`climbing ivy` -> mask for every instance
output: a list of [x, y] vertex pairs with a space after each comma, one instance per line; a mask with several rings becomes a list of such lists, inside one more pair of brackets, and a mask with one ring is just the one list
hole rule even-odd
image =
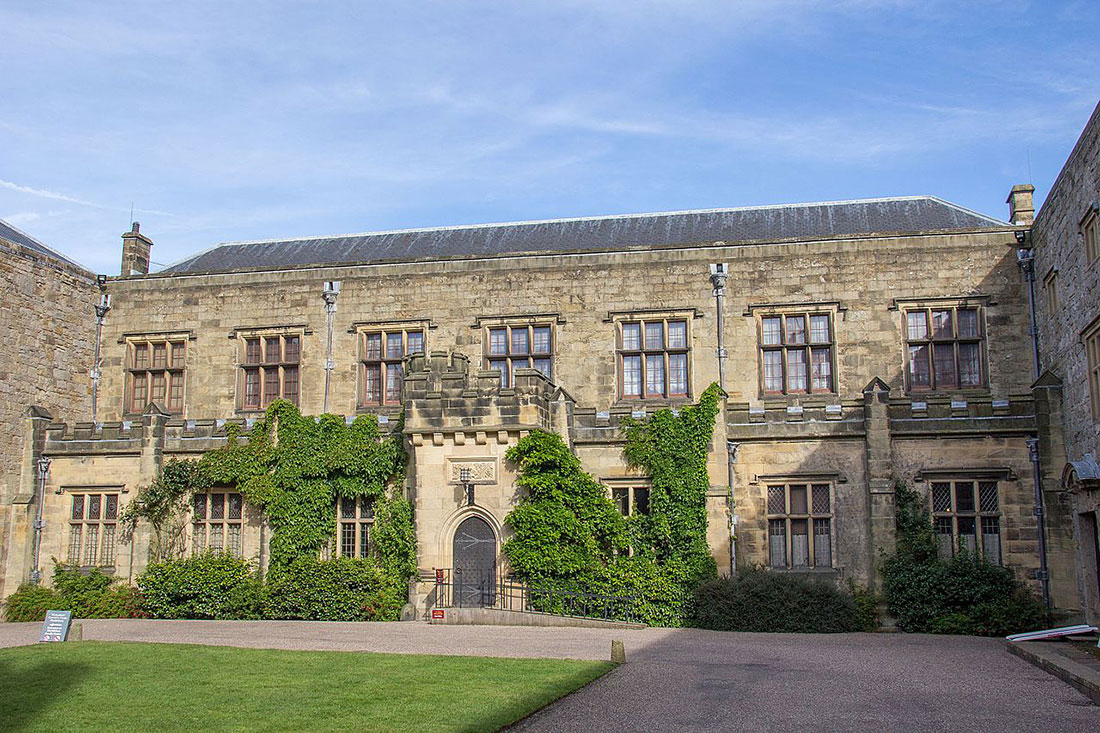
[[193, 493], [206, 490], [211, 482], [205, 470], [196, 461], [170, 460], [164, 464], [155, 480], [141, 491], [136, 499], [128, 503], [121, 517], [124, 528], [131, 536], [139, 519], [148, 522], [152, 529], [149, 561], [154, 563], [183, 556], [185, 544], [187, 501]]
[[238, 426], [230, 426], [228, 445], [203, 455], [199, 465], [213, 483], [235, 484], [248, 502], [263, 509], [272, 528], [270, 570], [275, 573], [286, 569], [297, 557], [316, 556], [334, 534], [333, 505], [338, 498], [365, 498], [375, 500], [379, 510], [375, 536], [380, 540], [379, 559], [386, 568], [406, 578], [415, 570], [415, 545], [411, 541], [411, 508], [399, 491], [387, 496], [387, 485], [402, 473], [407, 459], [400, 424], [393, 435], [383, 440], [375, 416], [360, 415], [349, 426], [341, 416], [325, 415], [315, 418], [301, 415], [296, 406], [285, 400], [276, 400], [247, 434], [248, 442], [241, 442]]

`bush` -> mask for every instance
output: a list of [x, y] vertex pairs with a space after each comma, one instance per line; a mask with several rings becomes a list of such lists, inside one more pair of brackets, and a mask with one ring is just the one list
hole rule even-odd
[[694, 626], [715, 630], [767, 632], [826, 633], [850, 632], [864, 630], [866, 622], [853, 596], [838, 589], [830, 583], [804, 578], [791, 574], [774, 572], [759, 568], [741, 568], [735, 578], [725, 577], [705, 582], [694, 591]]
[[44, 620], [47, 610], [68, 610], [68, 606], [63, 600], [58, 592], [51, 588], [29, 584], [23, 584], [4, 602], [4, 617], [7, 622], [31, 622]]
[[254, 619], [260, 617], [261, 603], [261, 587], [254, 568], [246, 561], [228, 554], [210, 552], [190, 558], [166, 561], [150, 565], [138, 579], [138, 586], [141, 592], [145, 611], [154, 618], [215, 619]]
[[407, 590], [396, 581], [391, 581], [373, 560], [344, 558], [322, 561], [307, 557], [296, 560], [287, 568], [271, 576], [265, 591], [265, 616], [272, 619], [336, 620], [349, 621], [374, 621], [397, 620]]

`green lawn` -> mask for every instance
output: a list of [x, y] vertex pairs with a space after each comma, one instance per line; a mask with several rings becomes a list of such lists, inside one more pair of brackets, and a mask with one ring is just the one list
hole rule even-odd
[[589, 682], [612, 668], [609, 662], [264, 650], [188, 645], [94, 642], [79, 642], [0, 649], [0, 730], [186, 730], [196, 733], [212, 730], [316, 730], [491, 731], [513, 722]]

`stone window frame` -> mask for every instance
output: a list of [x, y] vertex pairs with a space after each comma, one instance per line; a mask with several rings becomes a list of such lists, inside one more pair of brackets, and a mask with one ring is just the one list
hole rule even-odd
[[1085, 374], [1086, 388], [1089, 394], [1092, 418], [1094, 422], [1100, 422], [1100, 316], [1082, 331], [1081, 342], [1085, 349]]
[[[764, 486], [764, 509], [766, 541], [766, 565], [769, 569], [779, 571], [798, 571], [831, 570], [836, 567], [835, 492], [835, 482], [816, 476], [792, 476], [787, 478], [769, 477], [761, 482]], [[795, 537], [794, 528], [796, 522], [806, 522], [806, 564], [795, 565]], [[783, 561], [777, 564], [771, 538], [776, 536], [783, 536]], [[793, 498], [796, 487], [805, 489], [806, 504], [805, 511], [798, 511]], [[818, 536], [826, 538], [825, 547], [819, 547], [816, 540]], [[821, 562], [819, 556], [823, 548], [828, 555], [827, 561]], [[782, 507], [776, 502], [777, 490], [782, 493]], [[772, 534], [781, 524], [783, 531], [782, 535]], [[817, 532], [820, 526], [827, 527], [824, 533]], [[823, 495], [824, 501], [814, 501]]]
[[1044, 277], [1043, 281], [1044, 292], [1048, 313], [1053, 316], [1059, 312], [1059, 295], [1058, 276], [1059, 272], [1057, 267], [1052, 266]]
[[[122, 487], [82, 487], [76, 490], [62, 489], [70, 496], [68, 518], [68, 536], [66, 560], [67, 564], [79, 567], [114, 567], [117, 560], [118, 526], [121, 510]], [[93, 505], [98, 509], [93, 512]]]
[[335, 537], [331, 547], [331, 556], [337, 557], [360, 558], [370, 557], [374, 548], [373, 544], [372, 531], [376, 516], [376, 503], [374, 499], [364, 497], [350, 498], [338, 497], [334, 505], [335, 528]]
[[[549, 380], [553, 381], [555, 354], [557, 345], [556, 322], [550, 318], [534, 316], [523, 318], [503, 318], [482, 321], [483, 364], [485, 369], [497, 369], [501, 371], [501, 387], [510, 389], [514, 383], [514, 376], [516, 368], [533, 368], [539, 371]], [[535, 351], [536, 331], [547, 330], [548, 340], [546, 351]], [[494, 334], [504, 332], [504, 351], [494, 352]], [[526, 349], [521, 351], [515, 349], [515, 335], [525, 333]]]
[[[1003, 536], [1000, 482], [1002, 475], [975, 473], [952, 475], [939, 475], [928, 478], [928, 493], [934, 531], [940, 556], [948, 558], [954, 556], [966, 536], [973, 536], [973, 542], [968, 544], [968, 550], [997, 565], [1003, 564]], [[961, 528], [964, 522], [972, 522], [973, 532], [964, 532]], [[960, 497], [965, 495], [969, 501], [960, 507]], [[995, 543], [986, 537], [997, 537]]]
[[[430, 323], [426, 320], [355, 323], [351, 332], [355, 333], [357, 354], [357, 392], [356, 401], [357, 409], [363, 410], [400, 405], [404, 373], [404, 361], [407, 356], [417, 353], [427, 355]], [[378, 370], [377, 399], [368, 399], [368, 376], [374, 368]], [[392, 335], [401, 337], [401, 357], [391, 356], [388, 349]], [[421, 348], [417, 351], [409, 351], [409, 334], [420, 334]], [[367, 345], [376, 335], [379, 339], [380, 350], [376, 357]], [[392, 373], [396, 386], [396, 398], [392, 399], [388, 387]]]
[[[694, 344], [693, 321], [700, 316], [695, 308], [653, 310], [643, 309], [609, 314], [608, 320], [614, 324], [617, 392], [618, 399], [623, 402], [636, 403], [660, 401], [677, 403], [690, 401], [694, 393]], [[640, 358], [639, 394], [626, 394], [625, 363], [626, 358]], [[649, 393], [647, 363], [650, 358], [661, 358], [663, 370], [663, 384], [661, 393]], [[685, 392], [672, 393], [671, 357], [683, 355], [685, 363]], [[662, 329], [662, 344], [660, 348], [650, 348], [646, 340], [647, 324], [659, 324]], [[682, 347], [669, 345], [669, 323], [684, 323], [684, 343]], [[639, 332], [638, 348], [628, 347], [624, 342], [624, 328], [628, 325], [637, 325]]]
[[[193, 333], [185, 331], [138, 334], [125, 334], [120, 341], [124, 344], [125, 354], [124, 415], [137, 415], [143, 413], [149, 402], [154, 402], [171, 414], [181, 415], [185, 412], [186, 396], [186, 367], [187, 353], [190, 349], [188, 342], [194, 340]], [[163, 348], [164, 359], [162, 364], [157, 365], [158, 346]], [[157, 382], [159, 376], [163, 391], [158, 395]]]
[[[299, 406], [302, 402], [302, 359], [305, 337], [308, 333], [304, 326], [273, 326], [242, 329], [235, 329], [231, 335], [237, 342], [237, 389], [236, 408], [239, 413], [262, 412], [277, 398], [286, 399]], [[279, 359], [269, 360], [268, 342], [275, 339], [279, 342]], [[292, 397], [287, 395], [287, 373], [293, 373], [297, 377], [296, 390]], [[297, 352], [294, 359], [287, 359], [287, 342], [297, 339]], [[251, 401], [249, 391], [249, 376], [256, 374], [256, 401]], [[274, 373], [277, 385], [273, 395], [268, 393], [268, 377]], [[250, 342], [257, 342], [259, 361], [252, 359]]]
[[[648, 515], [649, 501], [652, 483], [644, 478], [619, 478], [604, 478], [600, 482], [609, 488], [608, 497], [622, 516], [627, 517], [637, 515]], [[642, 496], [639, 500], [639, 492]]]
[[[246, 521], [245, 503], [242, 494], [229, 487], [216, 487], [204, 492], [198, 492], [192, 495], [190, 506], [192, 530], [190, 542], [191, 555], [198, 555], [208, 551], [215, 552], [223, 552], [239, 557], [243, 557], [244, 539], [244, 528]], [[215, 512], [215, 507], [220, 507], [220, 511]]]
[[[906, 393], [934, 394], [943, 393], [984, 393], [989, 391], [989, 335], [987, 323], [988, 296], [963, 296], [896, 300], [893, 305], [900, 313], [900, 322], [902, 349], [903, 379]], [[978, 364], [980, 373], [978, 384], [965, 386], [960, 384], [959, 352], [958, 347], [960, 343], [977, 344], [979, 349]], [[937, 382], [935, 371], [935, 349], [937, 344], [952, 346], [953, 364], [956, 376], [954, 386], [940, 386]], [[911, 348], [914, 343], [919, 346], [932, 345], [928, 356], [929, 384], [913, 386]], [[977, 336], [959, 337], [958, 332], [958, 310], [976, 310]], [[936, 338], [932, 326], [934, 312], [950, 311], [952, 334], [951, 338]], [[909, 329], [909, 313], [925, 312], [926, 324], [926, 339], [911, 339]]]
[[1089, 208], [1079, 224], [1083, 245], [1086, 267], [1090, 267], [1100, 259], [1100, 206], [1093, 204]]
[[[758, 391], [761, 398], [778, 398], [795, 395], [837, 394], [839, 384], [836, 327], [839, 315], [844, 310], [838, 302], [820, 303], [763, 304], [750, 306], [745, 315], [754, 317], [757, 337]], [[804, 389], [790, 388], [789, 354], [792, 350], [806, 353], [806, 385]], [[814, 387], [814, 371], [813, 352], [828, 349], [829, 387]], [[782, 388], [778, 390], [768, 389], [766, 374], [766, 354], [781, 352], [781, 374]], [[787, 330], [787, 318], [799, 318], [803, 320], [805, 338], [801, 343], [790, 341], [786, 338]], [[813, 316], [828, 318], [828, 340], [814, 341], [812, 333]], [[780, 318], [780, 343], [765, 343], [765, 320]]]

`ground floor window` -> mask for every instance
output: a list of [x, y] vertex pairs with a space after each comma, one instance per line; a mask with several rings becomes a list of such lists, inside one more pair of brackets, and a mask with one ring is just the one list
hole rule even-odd
[[998, 484], [993, 480], [931, 482], [931, 499], [934, 525], [940, 554], [944, 557], [952, 557], [960, 547], [971, 553], [979, 554], [990, 563], [1001, 564], [1001, 533]]
[[370, 557], [371, 548], [371, 530], [375, 516], [373, 499], [361, 498], [342, 498], [338, 500], [337, 548], [341, 557], [362, 558]]
[[630, 516], [636, 514], [649, 514], [649, 496], [650, 490], [648, 486], [612, 486], [612, 500], [619, 512], [624, 516]]
[[192, 553], [197, 554], [207, 551], [224, 552], [240, 557], [242, 555], [243, 501], [240, 493], [197, 493], [193, 497], [193, 520]]
[[71, 495], [70, 531], [67, 561], [69, 565], [109, 567], [115, 565], [116, 555], [117, 520], [120, 496], [116, 493], [79, 493]]
[[830, 484], [785, 483], [767, 485], [768, 548], [769, 565], [774, 568], [826, 568], [832, 566], [832, 550], [831, 535], [832, 521]]

